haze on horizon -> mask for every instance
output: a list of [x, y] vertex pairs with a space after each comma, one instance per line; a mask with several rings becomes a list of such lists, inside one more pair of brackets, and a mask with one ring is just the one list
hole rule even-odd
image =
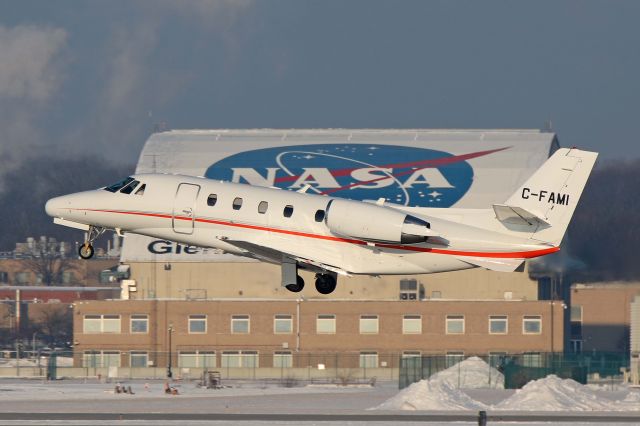
[[42, 155], [78, 158], [85, 156], [115, 164], [134, 164], [145, 140], [159, 122], [170, 128], [338, 128], [543, 128], [550, 120], [563, 145], [598, 151], [604, 161], [640, 158], [640, 145], [636, 128], [640, 90], [640, 2], [562, 1], [517, 2], [327, 1], [194, 0], [179, 2], [160, 0], [89, 2], [62, 0], [54, 2], [0, 0], [0, 171], [15, 168], [25, 158]]

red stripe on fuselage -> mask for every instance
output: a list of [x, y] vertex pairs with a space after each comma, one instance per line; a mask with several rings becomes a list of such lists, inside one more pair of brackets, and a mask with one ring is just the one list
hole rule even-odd
[[[182, 220], [187, 221], [195, 220], [197, 222], [214, 224], [218, 225], [276, 233], [323, 240], [361, 245], [369, 245], [370, 243], [362, 240], [337, 237], [276, 228], [264, 227], [264, 226], [230, 222], [212, 219], [198, 218], [193, 218], [182, 216], [175, 216], [167, 214], [143, 212], [93, 209], [73, 209], [79, 210], [140, 216]], [[538, 257], [559, 251], [560, 247], [551, 247], [543, 249], [529, 251], [509, 252], [484, 252], [452, 250], [380, 243], [373, 243], [375, 247], [408, 251], [449, 255], [494, 258], [509, 258], [522, 259]]]

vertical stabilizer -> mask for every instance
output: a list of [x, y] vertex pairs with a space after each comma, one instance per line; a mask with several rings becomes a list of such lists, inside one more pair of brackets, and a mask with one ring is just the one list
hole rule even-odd
[[[504, 205], [498, 205], [494, 206], [497, 218], [506, 225], [514, 225], [518, 223], [526, 226], [521, 231], [532, 232], [530, 238], [556, 246], [560, 244], [597, 158], [597, 153], [573, 149], [562, 148], [556, 151], [507, 201]], [[506, 226], [515, 231], [514, 226]]]

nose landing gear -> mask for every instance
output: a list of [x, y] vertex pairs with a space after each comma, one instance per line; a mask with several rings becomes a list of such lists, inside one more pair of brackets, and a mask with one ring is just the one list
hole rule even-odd
[[79, 248], [78, 253], [81, 258], [86, 260], [91, 258], [94, 254], [94, 249], [92, 243], [101, 235], [107, 230], [101, 227], [89, 226], [89, 229], [86, 235], [86, 240]]

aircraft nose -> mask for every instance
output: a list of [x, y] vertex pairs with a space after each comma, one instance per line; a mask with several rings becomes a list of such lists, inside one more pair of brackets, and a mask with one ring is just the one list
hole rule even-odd
[[45, 210], [48, 215], [52, 217], [57, 217], [61, 216], [62, 210], [69, 203], [64, 199], [67, 197], [57, 197], [50, 199], [46, 202], [45, 206]]

